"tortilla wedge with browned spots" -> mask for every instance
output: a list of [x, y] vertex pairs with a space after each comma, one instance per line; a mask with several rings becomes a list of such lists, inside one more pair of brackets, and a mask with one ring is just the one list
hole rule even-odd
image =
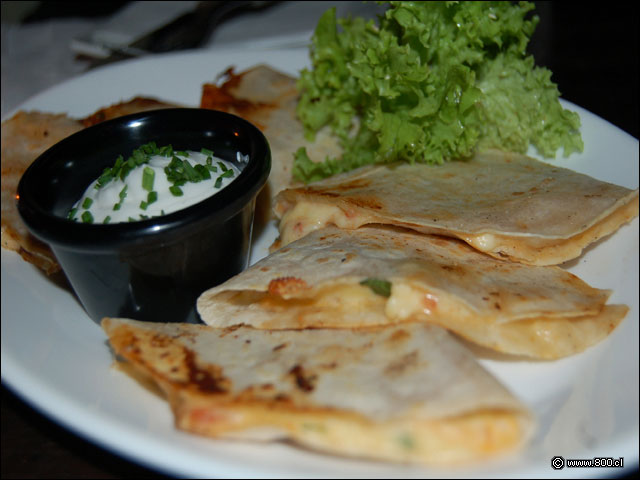
[[468, 160], [456, 160], [440, 165], [400, 164], [365, 167], [302, 187], [286, 189], [276, 197], [275, 213], [281, 220], [279, 246], [285, 245], [314, 229], [329, 225], [352, 229], [369, 224], [389, 224], [408, 228], [421, 232], [455, 237], [494, 257], [532, 265], [556, 265], [578, 257], [586, 247], [601, 238], [611, 234], [638, 215], [638, 192], [521, 155], [494, 150], [481, 153]]
[[515, 451], [525, 444], [532, 434], [534, 422], [528, 410], [492, 376], [477, 363], [470, 352], [439, 327], [417, 323], [391, 327], [346, 330], [338, 335], [333, 330], [260, 330], [242, 326], [220, 329], [190, 324], [163, 324], [106, 318], [102, 323], [114, 352], [135, 371], [134, 378], [157, 385], [169, 401], [178, 428], [208, 437], [263, 441], [288, 440], [314, 450], [338, 455], [390, 461], [445, 465], [484, 460]]
[[277, 251], [226, 282], [203, 293], [197, 301], [198, 312], [205, 323], [217, 327], [226, 327], [241, 323], [262, 329], [315, 328], [353, 328], [415, 321], [437, 324], [477, 344], [500, 352], [545, 359], [553, 359], [578, 353], [606, 338], [626, 315], [628, 306], [606, 304], [611, 292], [592, 288], [574, 275], [556, 266], [538, 267], [498, 260], [477, 251], [459, 240], [381, 226], [370, 226], [352, 230], [344, 230], [333, 227], [317, 230]]
[[203, 85], [200, 107], [225, 111], [246, 119], [261, 129], [269, 143], [273, 161], [270, 175], [262, 195], [268, 197], [266, 204], [280, 191], [296, 183], [292, 176], [294, 153], [299, 147], [306, 147], [311, 160], [315, 162], [322, 162], [328, 157], [334, 157], [342, 153], [337, 140], [326, 128], [319, 131], [313, 143], [305, 138], [303, 125], [295, 113], [300, 93], [296, 86], [297, 79], [261, 63], [236, 74], [232, 67], [224, 73], [217, 83], [207, 83]]

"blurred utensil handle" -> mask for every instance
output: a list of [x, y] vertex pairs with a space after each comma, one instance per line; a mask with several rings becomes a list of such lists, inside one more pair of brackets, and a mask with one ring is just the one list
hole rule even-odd
[[208, 40], [217, 26], [224, 21], [243, 13], [264, 9], [279, 2], [271, 1], [203, 1], [198, 3], [195, 9], [180, 16], [167, 24], [124, 47], [117, 47], [111, 48], [111, 54], [106, 58], [94, 60], [89, 67], [89, 69], [119, 61], [155, 53], [162, 53], [197, 48]]

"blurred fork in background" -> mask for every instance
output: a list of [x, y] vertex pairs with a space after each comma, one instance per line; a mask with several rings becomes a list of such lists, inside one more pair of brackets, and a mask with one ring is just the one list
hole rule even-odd
[[163, 53], [196, 48], [207, 42], [218, 25], [227, 20], [242, 14], [265, 9], [279, 2], [273, 1], [203, 1], [199, 2], [134, 2], [140, 5], [132, 5], [133, 9], [151, 8], [151, 4], [157, 4], [161, 8], [167, 8], [169, 3], [174, 4], [176, 9], [181, 7], [177, 4], [195, 3], [195, 7], [182, 14], [160, 27], [133, 39], [115, 30], [121, 26], [113, 22], [114, 31], [103, 30], [97, 31], [92, 35], [74, 39], [71, 46], [76, 53], [93, 59], [88, 68], [91, 68], [126, 59], [157, 53]]

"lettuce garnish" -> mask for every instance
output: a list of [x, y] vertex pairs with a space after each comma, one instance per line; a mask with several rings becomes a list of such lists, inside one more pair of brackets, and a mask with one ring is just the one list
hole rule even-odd
[[301, 94], [296, 113], [304, 125], [306, 138], [313, 141], [318, 130], [327, 127], [338, 137], [343, 150], [341, 158], [327, 158], [324, 163], [312, 163], [303, 147], [295, 153], [294, 177], [306, 183], [369, 164], [399, 161], [438, 164], [451, 159], [469, 156], [479, 149], [496, 148], [523, 153], [533, 144], [544, 157], [553, 157], [561, 146], [565, 156], [583, 150], [579, 114], [564, 109], [559, 101], [559, 92], [548, 69], [537, 66], [525, 50], [540, 18], [527, 14], [535, 8], [531, 2], [418, 2], [390, 1], [390, 6], [377, 22], [360, 18], [336, 18], [335, 9], [328, 10], [321, 18], [314, 33], [310, 51], [312, 68], [302, 70], [298, 84]]

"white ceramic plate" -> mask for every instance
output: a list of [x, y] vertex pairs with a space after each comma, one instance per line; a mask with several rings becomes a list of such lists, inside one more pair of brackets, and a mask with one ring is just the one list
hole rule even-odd
[[[112, 357], [101, 329], [88, 318], [73, 295], [12, 252], [2, 250], [2, 380], [39, 410], [82, 436], [145, 466], [176, 476], [217, 477], [366, 477], [405, 478], [435, 476], [519, 477], [588, 477], [621, 475], [621, 469], [551, 469], [551, 458], [590, 459], [597, 457], [623, 458], [625, 470], [635, 468], [638, 462], [638, 219], [592, 247], [566, 267], [595, 287], [613, 289], [610, 302], [630, 305], [629, 315], [607, 340], [579, 355], [553, 362], [510, 361], [498, 358], [481, 358], [481, 362], [519, 396], [538, 415], [539, 431], [529, 446], [520, 455], [468, 469], [448, 471], [330, 457], [282, 443], [257, 444], [205, 439], [175, 430], [168, 405], [112, 366]], [[258, 52], [220, 50], [154, 57], [117, 64], [85, 74], [34, 97], [19, 108], [86, 116], [99, 108], [142, 94], [194, 106], [199, 104], [202, 85], [233, 64], [240, 70], [264, 62], [292, 75], [308, 64], [307, 50]], [[586, 153], [552, 161], [603, 180], [638, 189], [638, 141], [603, 120], [574, 105], [565, 104], [581, 114]], [[277, 232], [272, 224], [254, 243], [253, 261], [265, 255]]]

